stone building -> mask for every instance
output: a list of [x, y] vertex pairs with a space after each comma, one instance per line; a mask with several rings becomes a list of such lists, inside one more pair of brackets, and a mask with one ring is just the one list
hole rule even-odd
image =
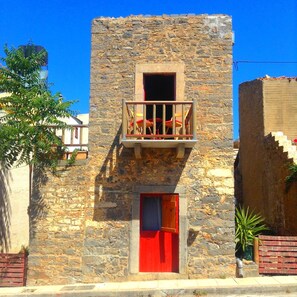
[[239, 89], [240, 109], [240, 135], [239, 166], [241, 189], [243, 203], [263, 215], [267, 223], [277, 235], [297, 235], [296, 217], [297, 205], [297, 186], [293, 184], [288, 190], [285, 180], [290, 173], [289, 168], [292, 164], [297, 163], [296, 145], [293, 144], [293, 140], [297, 138], [296, 122], [297, 118], [297, 78], [280, 77], [278, 78], [262, 78], [241, 84]]
[[223, 15], [183, 15], [179, 16], [133, 16], [125, 18], [99, 18], [94, 20], [92, 26], [91, 81], [89, 135], [89, 158], [85, 165], [64, 168], [56, 175], [39, 176], [35, 181], [35, 194], [31, 204], [31, 235], [28, 278], [30, 284], [89, 282], [141, 279], [226, 277], [235, 275], [234, 240], [234, 201], [232, 119], [232, 38], [231, 17]]

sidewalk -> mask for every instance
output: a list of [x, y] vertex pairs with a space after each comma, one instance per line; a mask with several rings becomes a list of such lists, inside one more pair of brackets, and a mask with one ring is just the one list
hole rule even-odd
[[81, 284], [65, 285], [47, 286], [4, 288], [0, 288], [0, 296], [9, 296], [22, 297], [27, 296], [50, 297], [56, 296], [63, 297], [77, 296], [81, 297], [102, 296], [106, 297], [113, 296], [145, 297], [170, 296], [209, 296], [216, 295], [221, 296], [235, 294], [247, 294], [250, 296], [255, 296], [263, 294], [280, 294], [292, 296], [297, 296], [297, 276], [278, 276], [266, 277], [235, 278], [219, 279], [201, 279], [169, 280], [143, 281], [117, 282], [90, 284]]

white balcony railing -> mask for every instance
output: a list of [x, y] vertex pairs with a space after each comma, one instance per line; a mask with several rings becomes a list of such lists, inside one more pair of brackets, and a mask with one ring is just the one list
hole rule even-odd
[[61, 140], [66, 149], [62, 157], [64, 159], [69, 159], [75, 150], [78, 157], [75, 158], [79, 158], [86, 159], [88, 155], [88, 125], [70, 125], [69, 128], [62, 129], [58, 129], [54, 126], [51, 126], [55, 133]]

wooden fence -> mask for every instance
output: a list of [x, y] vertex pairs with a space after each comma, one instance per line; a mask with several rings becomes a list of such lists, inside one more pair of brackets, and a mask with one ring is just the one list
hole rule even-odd
[[259, 274], [297, 274], [297, 236], [264, 236], [260, 235], [259, 238]]
[[0, 287], [8, 287], [25, 286], [26, 278], [26, 253], [12, 254], [0, 253]]

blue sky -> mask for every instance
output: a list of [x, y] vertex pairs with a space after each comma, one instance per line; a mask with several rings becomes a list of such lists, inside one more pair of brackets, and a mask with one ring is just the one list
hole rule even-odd
[[234, 138], [238, 138], [238, 87], [240, 83], [267, 75], [272, 76], [297, 76], [297, 4], [297, 0], [199, 0], [89, 0], [0, 0], [0, 55], [3, 56], [3, 44], [16, 47], [29, 42], [44, 46], [49, 54], [49, 81], [54, 83], [52, 90], [61, 92], [67, 100], [79, 100], [72, 108], [81, 114], [89, 111], [90, 54], [91, 42], [91, 25], [92, 19], [102, 16], [114, 17], [144, 14], [146, 15], [183, 14], [191, 13], [198, 14], [227, 14], [232, 16], [235, 35], [235, 44], [233, 50], [233, 61], [239, 61], [296, 62], [291, 64], [277, 63], [240, 63], [233, 70]]

